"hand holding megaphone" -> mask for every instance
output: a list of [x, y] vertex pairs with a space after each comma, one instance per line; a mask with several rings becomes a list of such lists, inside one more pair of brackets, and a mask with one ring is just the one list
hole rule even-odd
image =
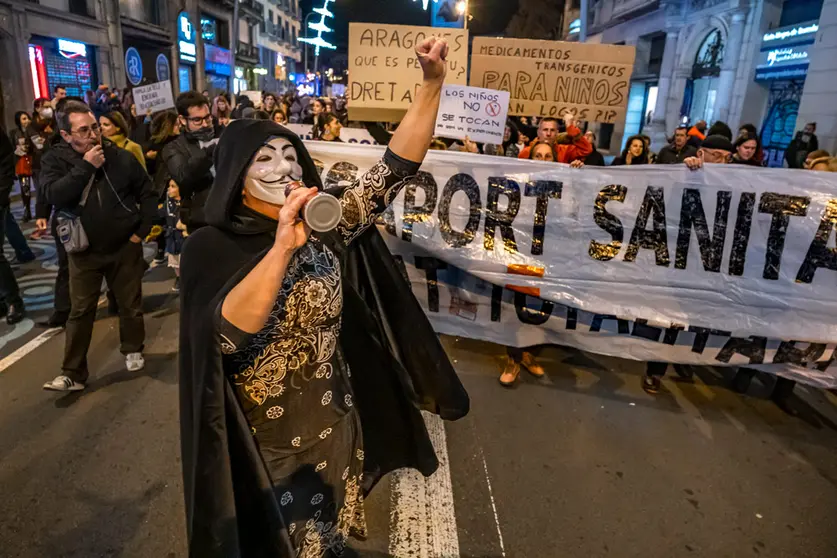
[[[327, 232], [333, 230], [339, 223], [342, 217], [342, 207], [338, 199], [333, 195], [323, 192], [320, 192], [305, 201], [299, 213], [299, 218], [312, 230], [318, 232]], [[286, 201], [290, 198], [292, 192], [297, 188], [304, 187], [303, 183], [296, 181], [287, 185], [285, 191]]]

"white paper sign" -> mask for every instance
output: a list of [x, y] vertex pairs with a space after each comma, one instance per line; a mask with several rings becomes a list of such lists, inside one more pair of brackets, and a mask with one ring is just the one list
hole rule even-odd
[[145, 114], [149, 108], [153, 112], [157, 112], [175, 107], [171, 84], [171, 80], [165, 80], [145, 86], [133, 88], [134, 103], [136, 104], [137, 114]]
[[440, 107], [437, 116], [435, 135], [455, 139], [464, 139], [467, 135], [471, 141], [498, 145], [502, 143], [509, 106], [510, 92], [458, 85], [445, 85], [442, 90]]

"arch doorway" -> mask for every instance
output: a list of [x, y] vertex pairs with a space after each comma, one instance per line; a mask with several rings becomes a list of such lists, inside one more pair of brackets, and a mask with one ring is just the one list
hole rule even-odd
[[720, 30], [714, 29], [706, 37], [699, 48], [693, 65], [691, 78], [687, 82], [683, 105], [681, 109], [681, 119], [687, 119], [692, 123], [702, 120], [711, 123], [713, 117], [725, 47]]

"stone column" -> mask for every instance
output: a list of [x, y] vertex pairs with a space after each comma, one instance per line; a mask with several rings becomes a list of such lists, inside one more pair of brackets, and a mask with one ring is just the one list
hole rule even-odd
[[196, 55], [196, 61], [194, 65], [195, 86], [195, 90], [199, 92], [205, 89], [205, 56], [200, 24], [200, 9], [198, 0], [186, 0], [184, 9], [187, 11], [195, 33]]
[[819, 22], [820, 26], [815, 43], [810, 49], [810, 63], [797, 118], [797, 131], [809, 122], [816, 122], [820, 149], [826, 149], [833, 153], [837, 150], [837, 111], [835, 111], [835, 100], [837, 96], [837, 80], [834, 73], [837, 68], [837, 43], [833, 40], [837, 35], [837, 0], [825, 0]]
[[26, 16], [22, 7], [12, 5], [7, 30], [8, 36], [3, 36], [3, 30], [0, 30], [0, 78], [2, 80], [3, 106], [4, 114], [0, 114], [0, 125], [5, 117], [7, 129], [11, 129], [13, 125], [13, 114], [19, 110], [25, 110], [31, 113], [34, 93], [30, 69], [28, 64], [29, 58], [28, 52], [29, 32], [26, 26]]
[[676, 67], [677, 43], [679, 29], [667, 29], [666, 40], [659, 80], [658, 81], [658, 93], [652, 120], [648, 127], [648, 134], [652, 141], [652, 149], [658, 150], [665, 145], [667, 135], [676, 125], [676, 119], [670, 122], [667, 116], [669, 112], [668, 108], [671, 103], [672, 83]]
[[734, 127], [737, 123], [729, 123], [728, 121], [740, 56], [743, 39], [745, 22], [745, 15], [741, 12], [735, 12], [732, 16], [732, 21], [729, 35], [726, 42], [716, 98], [716, 103], [713, 113], [713, 121], [721, 120]]

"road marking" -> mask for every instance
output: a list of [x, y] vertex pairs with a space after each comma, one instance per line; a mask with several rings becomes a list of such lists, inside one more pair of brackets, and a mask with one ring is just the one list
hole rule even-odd
[[397, 558], [459, 558], [460, 554], [454, 508], [449, 461], [444, 423], [438, 416], [422, 412], [428, 432], [439, 462], [439, 468], [431, 477], [425, 478], [417, 471], [410, 469], [397, 470], [393, 475], [391, 497], [391, 512], [389, 554]]
[[480, 456], [484, 466], [484, 472], [493, 513], [497, 530], [501, 554], [504, 558], [506, 556], [501, 528], [497, 509], [493, 495], [493, 490], [491, 484], [486, 461], [481, 445], [479, 445]]
[[63, 329], [61, 328], [53, 328], [42, 333], [28, 342], [0, 361], [0, 374], [8, 368], [45, 343]]

